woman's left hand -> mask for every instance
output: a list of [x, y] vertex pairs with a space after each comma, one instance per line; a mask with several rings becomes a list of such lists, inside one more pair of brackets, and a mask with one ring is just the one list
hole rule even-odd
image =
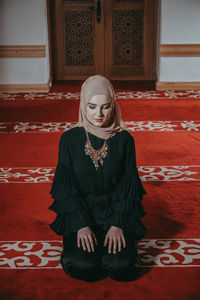
[[118, 227], [112, 226], [111, 226], [106, 235], [104, 243], [104, 246], [106, 246], [109, 240], [108, 248], [108, 252], [111, 253], [112, 243], [113, 245], [113, 254], [116, 254], [117, 246], [118, 243], [118, 251], [121, 252], [121, 247], [123, 242], [123, 246], [124, 248], [126, 247], [126, 243], [124, 233], [122, 229]]

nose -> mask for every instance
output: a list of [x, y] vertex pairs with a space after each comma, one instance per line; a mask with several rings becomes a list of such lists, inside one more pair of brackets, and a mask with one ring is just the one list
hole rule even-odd
[[97, 113], [96, 113], [98, 117], [99, 117], [103, 116], [101, 108], [98, 108], [97, 111]]

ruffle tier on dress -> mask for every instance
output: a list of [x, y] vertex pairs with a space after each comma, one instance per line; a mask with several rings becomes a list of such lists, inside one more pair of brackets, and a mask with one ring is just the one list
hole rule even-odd
[[99, 210], [99, 213], [104, 211], [106, 217], [104, 225], [104, 229], [107, 230], [112, 226], [120, 227], [122, 229], [132, 234], [135, 239], [140, 240], [146, 233], [147, 229], [141, 222], [140, 218], [146, 215], [146, 213], [143, 208], [142, 203], [143, 196], [146, 192], [141, 182], [138, 172], [137, 167], [129, 168], [125, 174], [124, 174], [120, 183], [112, 193], [102, 194], [82, 194], [78, 192], [73, 183], [72, 173], [70, 170], [70, 166], [64, 164], [58, 163], [55, 174], [54, 179], [50, 193], [55, 202], [48, 208], [58, 213], [54, 222], [50, 224], [51, 229], [55, 231], [59, 235], [68, 235], [84, 227], [93, 225], [93, 221], [90, 216], [91, 209]]

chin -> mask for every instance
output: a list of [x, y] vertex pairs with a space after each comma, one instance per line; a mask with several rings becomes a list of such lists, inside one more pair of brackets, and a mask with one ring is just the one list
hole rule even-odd
[[97, 127], [103, 127], [104, 125], [104, 123], [103, 122], [99, 123], [101, 122], [94, 122], [93, 125]]
[[97, 127], [101, 127], [105, 126], [106, 121], [104, 120], [103, 120], [100, 122], [98, 122], [94, 120], [92, 120], [92, 124]]
[[108, 120], [103, 120], [102, 122], [98, 122], [93, 119], [89, 120], [89, 121], [93, 126], [100, 127], [106, 127], [107, 121]]

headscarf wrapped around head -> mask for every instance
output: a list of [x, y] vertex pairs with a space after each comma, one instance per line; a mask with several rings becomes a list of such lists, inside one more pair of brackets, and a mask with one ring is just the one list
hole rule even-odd
[[[94, 75], [96, 76], [91, 76], [82, 84], [80, 98], [79, 114], [79, 118], [77, 126], [84, 127], [87, 131], [96, 136], [103, 139], [107, 139], [114, 135], [117, 132], [124, 130], [124, 125], [121, 116], [120, 108], [116, 100], [115, 92], [111, 83], [108, 79], [103, 76], [99, 75]], [[107, 126], [105, 127], [98, 127], [90, 123], [87, 118], [87, 105], [90, 99], [96, 95], [105, 95], [109, 97], [111, 105], [111, 110]]]

